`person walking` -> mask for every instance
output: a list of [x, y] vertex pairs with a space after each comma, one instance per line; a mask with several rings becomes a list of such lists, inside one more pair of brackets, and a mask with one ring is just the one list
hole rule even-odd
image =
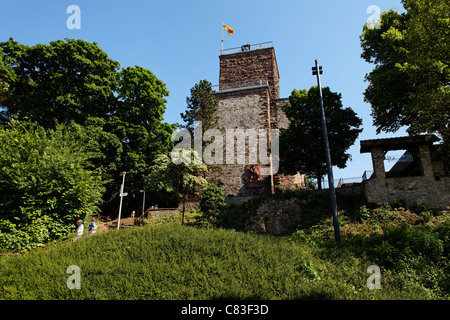
[[97, 223], [96, 225], [95, 218], [93, 217], [91, 217], [90, 220], [91, 221], [88, 228], [88, 236], [96, 233], [96, 232], [98, 228]]
[[75, 241], [82, 237], [84, 232], [84, 227], [83, 222], [82, 220], [78, 220], [77, 223], [78, 226], [77, 231], [77, 236], [72, 240]]

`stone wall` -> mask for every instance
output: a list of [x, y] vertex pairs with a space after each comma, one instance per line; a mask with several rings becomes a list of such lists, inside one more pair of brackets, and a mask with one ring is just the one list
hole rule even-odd
[[[268, 116], [269, 94], [268, 87], [250, 89], [216, 93], [216, 96], [219, 100], [219, 106], [217, 112], [219, 116], [218, 124], [223, 131], [225, 140], [224, 143], [223, 165], [219, 165], [222, 172], [219, 174], [211, 174], [222, 181], [223, 185], [222, 188], [225, 196], [251, 196], [261, 193], [256, 189], [246, 187], [247, 177], [247, 164], [249, 164], [249, 140], [246, 141], [244, 153], [245, 155], [245, 164], [238, 164], [237, 156], [239, 152], [237, 148], [237, 138], [234, 143], [234, 149], [232, 153], [234, 156], [233, 164], [227, 159], [226, 136], [226, 130], [243, 129], [261, 129], [268, 128], [270, 124], [270, 120]], [[270, 184], [266, 177], [262, 177], [263, 185]]]
[[258, 88], [221, 93], [221, 92], [216, 93], [216, 96], [219, 100], [219, 106], [217, 112], [219, 116], [219, 126], [224, 129], [233, 129], [238, 128], [242, 129], [255, 128], [264, 128], [264, 124], [267, 119], [268, 89], [267, 87], [265, 88]]
[[[185, 205], [185, 212], [187, 212], [193, 210], [198, 210], [199, 208], [199, 198], [198, 196], [193, 199], [186, 200]], [[180, 200], [178, 207], [178, 211], [181, 212], [182, 212], [183, 208], [183, 204]]]
[[[288, 127], [289, 121], [281, 108], [288, 103], [289, 99], [279, 99], [279, 73], [274, 48], [265, 48], [220, 55], [220, 66], [219, 89], [215, 94], [219, 101], [217, 113], [219, 117], [218, 123], [225, 136], [226, 129], [276, 129]], [[241, 197], [252, 196], [274, 191], [275, 184], [271, 176], [262, 175], [253, 181], [250, 177], [252, 173], [247, 166], [252, 164], [261, 165], [260, 169], [269, 172], [270, 164], [262, 164], [258, 154], [256, 163], [249, 161], [249, 156], [255, 153], [250, 154], [247, 146], [245, 152], [246, 159], [244, 164], [230, 163], [226, 158], [226, 141], [224, 141], [224, 150], [222, 170], [222, 174], [211, 174], [223, 183], [222, 187], [225, 196], [234, 196]], [[270, 143], [268, 138], [267, 146], [257, 146], [270, 152]], [[235, 145], [235, 160], [237, 150]], [[293, 182], [297, 178], [290, 178]], [[282, 180], [286, 182], [289, 178]]]
[[419, 202], [424, 203], [428, 208], [441, 209], [450, 209], [450, 176], [440, 177], [438, 181], [434, 177], [418, 176], [416, 177], [407, 177], [385, 178], [385, 184], [381, 186], [376, 179], [368, 180], [363, 183], [367, 200], [374, 203], [393, 203], [399, 198], [407, 201], [408, 205], [413, 205]]
[[291, 190], [305, 189], [306, 187], [306, 176], [303, 174], [299, 174], [291, 176], [287, 176], [279, 174], [275, 176], [274, 177], [274, 181], [276, 186], [281, 190], [286, 189], [286, 190], [293, 189]]
[[279, 99], [275, 100], [276, 118], [277, 129], [287, 129], [289, 126], [290, 121], [289, 120], [282, 109], [285, 105], [289, 104], [289, 99], [287, 98], [283, 98], [285, 99]]
[[364, 195], [364, 185], [361, 183], [351, 183], [347, 184], [343, 184], [341, 187], [335, 188], [335, 192], [340, 194], [343, 195]]
[[279, 98], [279, 75], [274, 48], [270, 47], [231, 54], [225, 54], [220, 56], [220, 69], [219, 84], [225, 84], [247, 80], [264, 79], [268, 79], [272, 98], [277, 99]]
[[298, 214], [300, 210], [300, 200], [296, 198], [289, 199], [266, 199], [258, 208], [255, 215], [250, 218], [246, 221], [245, 227], [247, 231], [252, 231], [258, 233], [265, 233], [275, 235], [284, 235], [295, 231], [298, 219]]
[[177, 208], [161, 208], [159, 209], [149, 209], [148, 212], [148, 218], [151, 219], [155, 219], [172, 216], [173, 215], [179, 212], [179, 209]]
[[413, 205], [419, 202], [424, 203], [428, 208], [443, 209], [448, 209], [450, 206], [450, 176], [435, 176], [435, 170], [430, 151], [429, 144], [422, 142], [418, 142], [413, 146], [418, 152], [417, 157], [419, 161], [421, 176], [393, 177], [387, 177], [384, 166], [385, 152], [382, 146], [372, 147], [370, 150], [372, 157], [374, 172], [373, 178], [363, 182], [366, 197], [369, 202], [378, 203], [392, 203], [398, 199], [403, 199], [407, 201], [408, 205]]
[[240, 206], [245, 203], [254, 198], [258, 196], [252, 195], [254, 196], [236, 196], [228, 197], [225, 199], [227, 204], [231, 206]]

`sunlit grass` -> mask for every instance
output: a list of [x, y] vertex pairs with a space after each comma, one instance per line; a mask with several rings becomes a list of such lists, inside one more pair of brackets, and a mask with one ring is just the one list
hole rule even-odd
[[[232, 230], [195, 228], [191, 226], [182, 226], [176, 223], [169, 223], [158, 226], [103, 232], [92, 237], [64, 243], [46, 250], [37, 250], [18, 257], [1, 257], [0, 298], [5, 299], [243, 299], [429, 299], [431, 293], [416, 286], [405, 287], [400, 285], [394, 274], [388, 272], [382, 275], [382, 290], [369, 290], [366, 286], [367, 279], [370, 275], [366, 273], [367, 267], [374, 263], [367, 259], [355, 256], [347, 247], [319, 246], [298, 239], [241, 233]], [[66, 283], [69, 276], [65, 270], [71, 265], [79, 266], [81, 275], [81, 289], [68, 289]]]

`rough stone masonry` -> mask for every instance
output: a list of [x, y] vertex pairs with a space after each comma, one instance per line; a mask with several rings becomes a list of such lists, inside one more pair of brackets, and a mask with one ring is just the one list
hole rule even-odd
[[[280, 99], [279, 74], [275, 51], [273, 45], [266, 47], [253, 47], [248, 45], [243, 47], [241, 51], [224, 52], [219, 56], [220, 62], [219, 91], [215, 93], [219, 101], [219, 105], [217, 113], [219, 117], [219, 125], [223, 130], [230, 129], [266, 129], [269, 137], [271, 129], [288, 128], [289, 122], [281, 108], [288, 103], [288, 99]], [[262, 168], [272, 166], [263, 164], [259, 161], [255, 164], [226, 164], [221, 167], [222, 173], [216, 176], [223, 183], [222, 187], [226, 197], [248, 197], [274, 191], [275, 185], [281, 181], [297, 183], [299, 187], [304, 187], [304, 178], [281, 179], [272, 169], [266, 171], [274, 173], [270, 175], [256, 175]], [[245, 152], [247, 160], [249, 152], [247, 145]], [[270, 138], [266, 149], [270, 152]]]

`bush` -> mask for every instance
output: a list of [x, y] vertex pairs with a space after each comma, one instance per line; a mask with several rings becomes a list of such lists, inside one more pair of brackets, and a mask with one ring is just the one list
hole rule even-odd
[[362, 221], [370, 219], [372, 215], [370, 209], [368, 209], [366, 205], [362, 205], [357, 211], [356, 213], [356, 217], [358, 221]]
[[0, 183], [1, 187], [0, 198], [0, 250], [5, 251], [19, 251], [31, 249], [41, 245], [46, 242], [57, 239], [74, 230], [76, 221], [96, 213], [104, 189], [100, 174], [97, 170], [91, 170], [89, 160], [97, 155], [88, 140], [82, 141], [73, 137], [69, 132], [70, 128], [60, 125], [54, 130], [46, 130], [34, 124], [12, 121], [9, 127], [0, 129]]
[[386, 240], [398, 249], [402, 253], [411, 253], [415, 255], [422, 255], [433, 261], [438, 261], [443, 258], [444, 246], [443, 241], [439, 238], [439, 234], [435, 232], [430, 228], [424, 227], [416, 227], [406, 224], [398, 229], [390, 231], [386, 235]]
[[217, 220], [223, 211], [226, 207], [225, 197], [224, 197], [222, 189], [216, 185], [209, 185], [204, 191], [200, 198], [200, 209], [203, 213], [209, 222], [213, 222]]
[[400, 210], [404, 210], [408, 205], [406, 199], [405, 199], [398, 197], [393, 203], [394, 208], [398, 208]]

